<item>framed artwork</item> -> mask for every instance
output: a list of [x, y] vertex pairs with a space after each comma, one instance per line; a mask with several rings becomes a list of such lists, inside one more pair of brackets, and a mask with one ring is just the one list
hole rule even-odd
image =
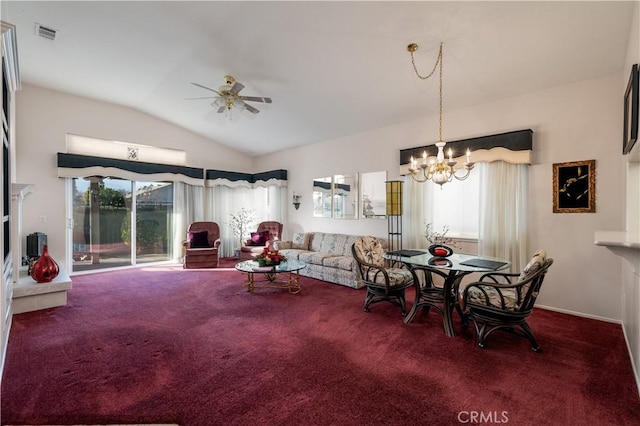
[[595, 206], [595, 160], [587, 160], [574, 162], [558, 163], [553, 163], [553, 213], [592, 213], [596, 211]]
[[639, 103], [639, 74], [638, 65], [634, 64], [632, 67], [631, 73], [624, 97], [624, 117], [623, 140], [623, 154], [629, 154], [629, 153], [636, 142], [638, 137]]

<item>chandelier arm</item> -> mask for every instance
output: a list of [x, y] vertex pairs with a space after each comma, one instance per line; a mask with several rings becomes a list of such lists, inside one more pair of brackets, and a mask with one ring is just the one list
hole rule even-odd
[[465, 167], [466, 173], [465, 171], [464, 175], [458, 175], [457, 172], [463, 169], [459, 169], [454, 172], [453, 175], [456, 179], [461, 181], [466, 179], [469, 177], [472, 167]]
[[427, 181], [426, 175], [424, 179], [422, 179], [416, 176], [418, 175], [417, 170], [416, 172], [412, 172], [411, 175], [414, 181], [418, 182], [419, 183], [423, 183]]

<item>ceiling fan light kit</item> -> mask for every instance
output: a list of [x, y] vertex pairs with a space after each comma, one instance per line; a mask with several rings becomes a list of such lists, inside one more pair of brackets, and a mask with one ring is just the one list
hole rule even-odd
[[228, 75], [224, 77], [225, 84], [221, 86], [216, 90], [197, 83], [192, 83], [193, 85], [216, 93], [215, 99], [211, 104], [212, 107], [217, 108], [217, 113], [224, 113], [230, 117], [230, 112], [234, 109], [238, 111], [246, 110], [254, 114], [260, 113], [258, 109], [245, 102], [253, 102], [272, 103], [272, 98], [252, 96], [243, 96], [238, 94], [245, 86], [237, 81], [231, 76]]

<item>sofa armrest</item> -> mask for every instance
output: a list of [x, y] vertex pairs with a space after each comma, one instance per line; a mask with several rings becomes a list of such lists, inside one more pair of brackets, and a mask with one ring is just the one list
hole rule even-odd
[[278, 241], [277, 243], [278, 249], [292, 249], [293, 247], [293, 242], [291, 241]]

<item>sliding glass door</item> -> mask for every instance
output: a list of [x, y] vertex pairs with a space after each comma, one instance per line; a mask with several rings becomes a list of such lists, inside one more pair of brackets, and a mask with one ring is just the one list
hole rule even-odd
[[173, 231], [173, 183], [159, 182], [135, 182], [135, 219], [136, 248], [135, 259], [137, 263], [145, 263], [170, 260], [171, 255], [171, 246]]
[[73, 217], [72, 250], [73, 256], [72, 271], [81, 271], [127, 266], [143, 263], [162, 261], [170, 259], [171, 248], [173, 196], [173, 184], [164, 182], [136, 182], [120, 179], [98, 176], [87, 178], [73, 178]]

